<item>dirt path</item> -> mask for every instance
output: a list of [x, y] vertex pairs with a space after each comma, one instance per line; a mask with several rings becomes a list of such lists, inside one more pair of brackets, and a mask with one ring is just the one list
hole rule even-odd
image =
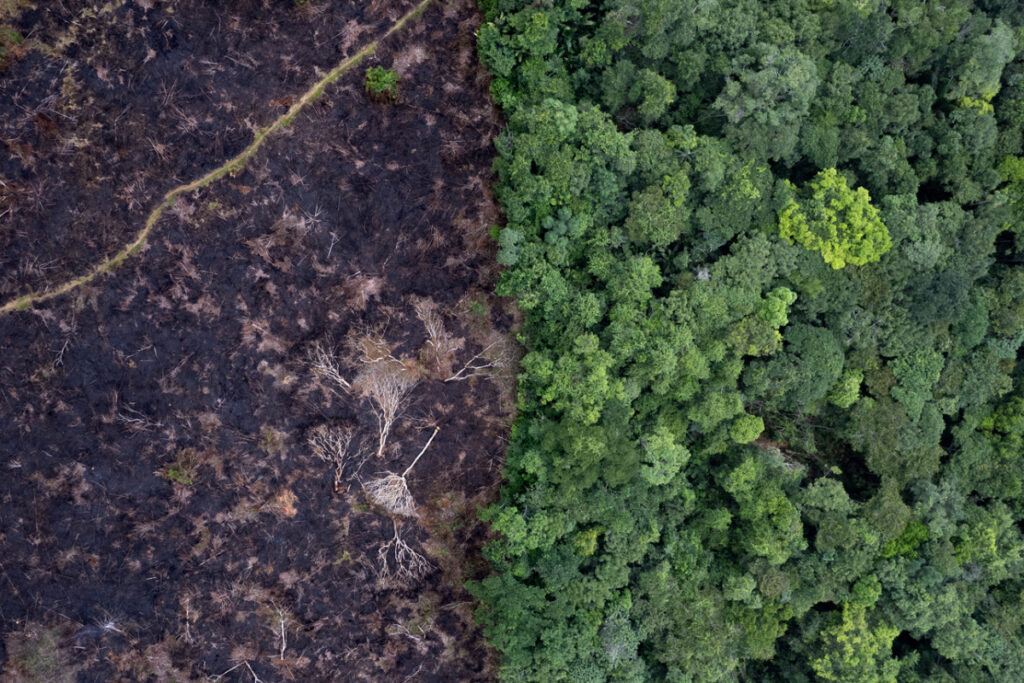
[[432, 0], [422, 0], [419, 4], [399, 19], [379, 38], [369, 43], [334, 67], [292, 104], [288, 110], [267, 127], [257, 133], [252, 143], [238, 154], [198, 179], [170, 190], [148, 216], [143, 226], [134, 239], [112, 256], [100, 262], [86, 274], [45, 290], [27, 294], [0, 305], [0, 316], [16, 311], [26, 310], [35, 303], [43, 302], [69, 292], [92, 281], [118, 267], [126, 259], [142, 250], [149, 235], [165, 210], [181, 195], [204, 187], [226, 175], [238, 173], [260, 148], [269, 136], [291, 123], [300, 111], [323, 94], [325, 88], [376, 51], [379, 44], [421, 14]]

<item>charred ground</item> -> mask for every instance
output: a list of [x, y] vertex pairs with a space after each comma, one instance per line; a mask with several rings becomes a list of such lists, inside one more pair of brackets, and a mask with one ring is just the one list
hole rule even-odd
[[[279, 680], [474, 680], [488, 677], [488, 660], [461, 582], [485, 569], [475, 553], [483, 537], [474, 512], [497, 483], [509, 410], [507, 372], [444, 383], [445, 376], [512, 329], [513, 315], [489, 295], [492, 274], [487, 232], [498, 216], [486, 197], [492, 138], [498, 125], [473, 48], [478, 17], [470, 2], [438, 3], [325, 92], [258, 152], [243, 172], [180, 199], [159, 221], [145, 249], [103, 279], [37, 307], [0, 318], [0, 449], [5, 474], [0, 480], [0, 617], [4, 673], [24, 677], [32, 660], [52, 664], [58, 680], [193, 680], [233, 670], [223, 680]], [[32, 43], [0, 75], [2, 136], [8, 152], [0, 165], [11, 210], [0, 219], [0, 293], [6, 299], [74, 276], [130, 239], [162, 193], [209, 170], [239, 150], [296, 95], [412, 6], [410, 2], [295, 5], [281, 2], [218, 11], [199, 3], [128, 3], [103, 11], [76, 10], [75, 34], [60, 33], [67, 17], [29, 11], [7, 20]], [[356, 374], [360, 365], [345, 341], [377, 332], [420, 379], [383, 459], [378, 459], [372, 401], [332, 389], [312, 372], [306, 356], [315, 344], [334, 345], [343, 371]], [[402, 471], [436, 426], [441, 432], [408, 481], [421, 516], [399, 521], [402, 537], [432, 563], [432, 572], [417, 582], [381, 581], [377, 549], [394, 534], [392, 519], [363, 496], [359, 482], [380, 470]], [[337, 492], [328, 465], [312, 456], [306, 439], [321, 426], [351, 429], [358, 445]], [[446, 362], [422, 353], [429, 338], [414, 306], [430, 301], [459, 347]], [[402, 77], [398, 104], [373, 104], [362, 91], [362, 71], [375, 63], [397, 69]]]
[[0, 232], [0, 296], [7, 299], [78, 275], [101, 254], [109, 255], [128, 240], [148, 214], [154, 201], [168, 190], [207, 172], [246, 147], [257, 130], [285, 111], [287, 101], [310, 86], [325, 71], [384, 32], [391, 23], [416, 3], [405, 0], [363, 3], [239, 2], [230, 8], [203, 2], [41, 3], [39, 7], [22, 9], [16, 0], [0, 3], [0, 23], [22, 38], [0, 71], [0, 139], [5, 147], [0, 169], [14, 222]]

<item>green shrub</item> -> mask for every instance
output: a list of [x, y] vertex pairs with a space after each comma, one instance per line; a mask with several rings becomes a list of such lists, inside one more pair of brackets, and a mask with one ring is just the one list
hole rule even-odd
[[394, 70], [386, 69], [380, 66], [376, 66], [367, 70], [365, 78], [365, 88], [370, 97], [379, 101], [393, 103], [398, 100], [398, 74]]

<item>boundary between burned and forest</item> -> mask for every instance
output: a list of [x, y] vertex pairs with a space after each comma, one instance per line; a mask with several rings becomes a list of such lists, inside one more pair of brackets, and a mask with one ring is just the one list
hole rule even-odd
[[69, 292], [96, 279], [120, 266], [127, 258], [136, 254], [145, 246], [147, 239], [165, 210], [182, 194], [200, 189], [229, 174], [234, 174], [242, 170], [270, 135], [289, 125], [303, 108], [321, 96], [326, 87], [374, 53], [381, 42], [403, 28], [409, 22], [418, 18], [432, 1], [422, 0], [415, 7], [400, 18], [380, 37], [372, 41], [341, 62], [315, 83], [282, 114], [267, 127], [258, 131], [253, 141], [239, 153], [199, 178], [170, 190], [151, 212], [135, 238], [116, 253], [100, 262], [85, 274], [54, 287], [26, 294], [0, 305], [0, 316], [16, 311], [27, 310], [34, 304], [43, 302]]

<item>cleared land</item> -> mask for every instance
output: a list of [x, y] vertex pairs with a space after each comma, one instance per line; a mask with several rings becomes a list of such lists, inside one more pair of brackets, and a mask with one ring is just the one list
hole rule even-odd
[[[470, 3], [437, 3], [385, 39], [381, 39], [414, 3], [322, 4], [218, 7], [129, 3], [68, 15], [16, 8], [4, 21], [27, 38], [0, 76], [5, 214], [0, 219], [0, 295], [5, 302], [79, 278], [131, 246], [167, 193], [219, 169], [283, 116], [295, 116], [266, 137], [241, 170], [174, 195], [131, 257], [66, 293], [0, 317], [1, 548], [0, 657], [7, 675], [93, 680], [189, 680], [226, 674], [226, 680], [322, 680], [341, 675], [364, 680], [474, 680], [489, 677], [490, 659], [474, 626], [463, 581], [484, 571], [475, 506], [493, 497], [509, 414], [512, 314], [492, 297], [487, 231], [498, 215], [487, 198], [492, 139], [499, 125], [472, 47], [479, 18]], [[406, 479], [416, 514], [391, 514], [364, 493], [363, 484], [387, 471], [402, 474], [438, 427], [435, 439]], [[411, 384], [379, 458], [381, 405], [368, 380], [381, 367], [406, 374]], [[378, 63], [402, 74], [400, 101], [392, 106], [371, 102], [361, 88], [364, 68]], [[333, 69], [378, 39], [377, 49], [301, 109], [292, 110]], [[341, 463], [322, 456], [338, 434], [349, 444]], [[323, 353], [334, 361], [337, 378], [322, 370]], [[410, 552], [426, 562], [403, 574]]]

